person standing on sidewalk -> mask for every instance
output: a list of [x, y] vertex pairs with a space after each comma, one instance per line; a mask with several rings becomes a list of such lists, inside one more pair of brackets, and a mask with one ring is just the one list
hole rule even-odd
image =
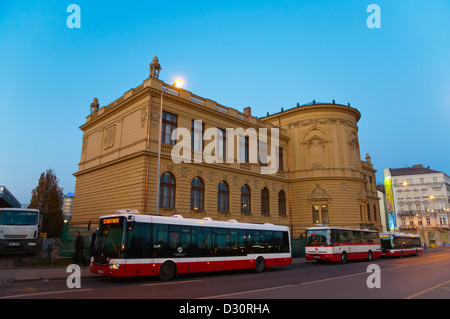
[[84, 251], [84, 241], [82, 236], [79, 231], [76, 231], [75, 234], [76, 238], [75, 247], [75, 263], [77, 264], [81, 264], [86, 265], [86, 264], [83, 251]]

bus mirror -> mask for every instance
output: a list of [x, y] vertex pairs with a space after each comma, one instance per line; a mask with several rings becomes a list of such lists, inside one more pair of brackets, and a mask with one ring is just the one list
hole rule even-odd
[[136, 223], [135, 221], [129, 221], [127, 222], [128, 230], [129, 231], [133, 231], [134, 228]]

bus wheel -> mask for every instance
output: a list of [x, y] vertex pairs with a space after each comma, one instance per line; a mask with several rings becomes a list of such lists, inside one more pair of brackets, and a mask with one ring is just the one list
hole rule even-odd
[[169, 280], [175, 277], [176, 273], [176, 267], [174, 263], [170, 261], [165, 261], [161, 266], [159, 272], [159, 278], [164, 281]]
[[346, 264], [348, 261], [348, 257], [346, 252], [342, 252], [341, 255], [341, 262], [342, 264]]
[[368, 261], [372, 261], [373, 260], [373, 256], [372, 251], [368, 251]]
[[256, 259], [255, 264], [255, 269], [254, 269], [256, 273], [260, 273], [264, 271], [265, 267], [265, 261], [263, 257], [260, 256]]

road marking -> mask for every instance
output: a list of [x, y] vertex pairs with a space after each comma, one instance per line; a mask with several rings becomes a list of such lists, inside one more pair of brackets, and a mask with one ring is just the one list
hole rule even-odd
[[[251, 290], [247, 291], [243, 291], [231, 293], [219, 295], [203, 297], [197, 299], [212, 299], [217, 298], [228, 297], [236, 295], [246, 294], [271, 290], [282, 289], [286, 288], [306, 285], [324, 282], [328, 281], [335, 280], [352, 277], [355, 276], [363, 275], [367, 275], [367, 272], [361, 272], [363, 273], [359, 273], [329, 278], [312, 281], [305, 282], [303, 283], [286, 285], [259, 289]], [[389, 268], [384, 269], [380, 270], [383, 271], [395, 269], [405, 267], [403, 266], [396, 266]]]
[[419, 292], [415, 294], [405, 298], [406, 299], [411, 299], [426, 293], [430, 291], [440, 287], [448, 283], [450, 283], [450, 280], [447, 281], [432, 287]]
[[178, 284], [189, 283], [196, 282], [200, 282], [203, 280], [189, 280], [185, 281], [178, 281], [174, 282], [158, 283], [146, 284], [138, 285], [143, 287], [154, 286], [165, 285]]
[[282, 289], [286, 288], [299, 286], [312, 284], [324, 282], [334, 280], [346, 278], [356, 276], [363, 275], [363, 274], [367, 275], [367, 272], [362, 272], [364, 273], [359, 273], [348, 275], [323, 279], [312, 281], [297, 284], [293, 284], [281, 286], [272, 287], [245, 291], [238, 292], [226, 294], [211, 296], [199, 298], [200, 299], [211, 299], [218, 298], [227, 297], [235, 295], [247, 294], [256, 292], [260, 292], [269, 290]]
[[0, 297], [0, 299], [18, 298], [23, 297], [28, 297], [40, 295], [58, 294], [65, 293], [77, 292], [86, 291], [90, 291], [94, 289], [73, 289], [71, 290], [55, 291], [47, 292], [33, 293], [27, 294], [13, 295]]

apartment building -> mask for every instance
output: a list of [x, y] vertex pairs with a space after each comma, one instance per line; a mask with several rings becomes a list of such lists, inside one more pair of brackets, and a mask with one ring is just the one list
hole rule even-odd
[[411, 167], [388, 169], [384, 169], [385, 179], [391, 179], [393, 203], [388, 203], [388, 211], [391, 204], [391, 211], [395, 212], [396, 222], [395, 226], [398, 231], [420, 234], [427, 244], [431, 240], [440, 243], [448, 243], [449, 220], [450, 214], [450, 177], [443, 172], [431, 169], [420, 164]]

